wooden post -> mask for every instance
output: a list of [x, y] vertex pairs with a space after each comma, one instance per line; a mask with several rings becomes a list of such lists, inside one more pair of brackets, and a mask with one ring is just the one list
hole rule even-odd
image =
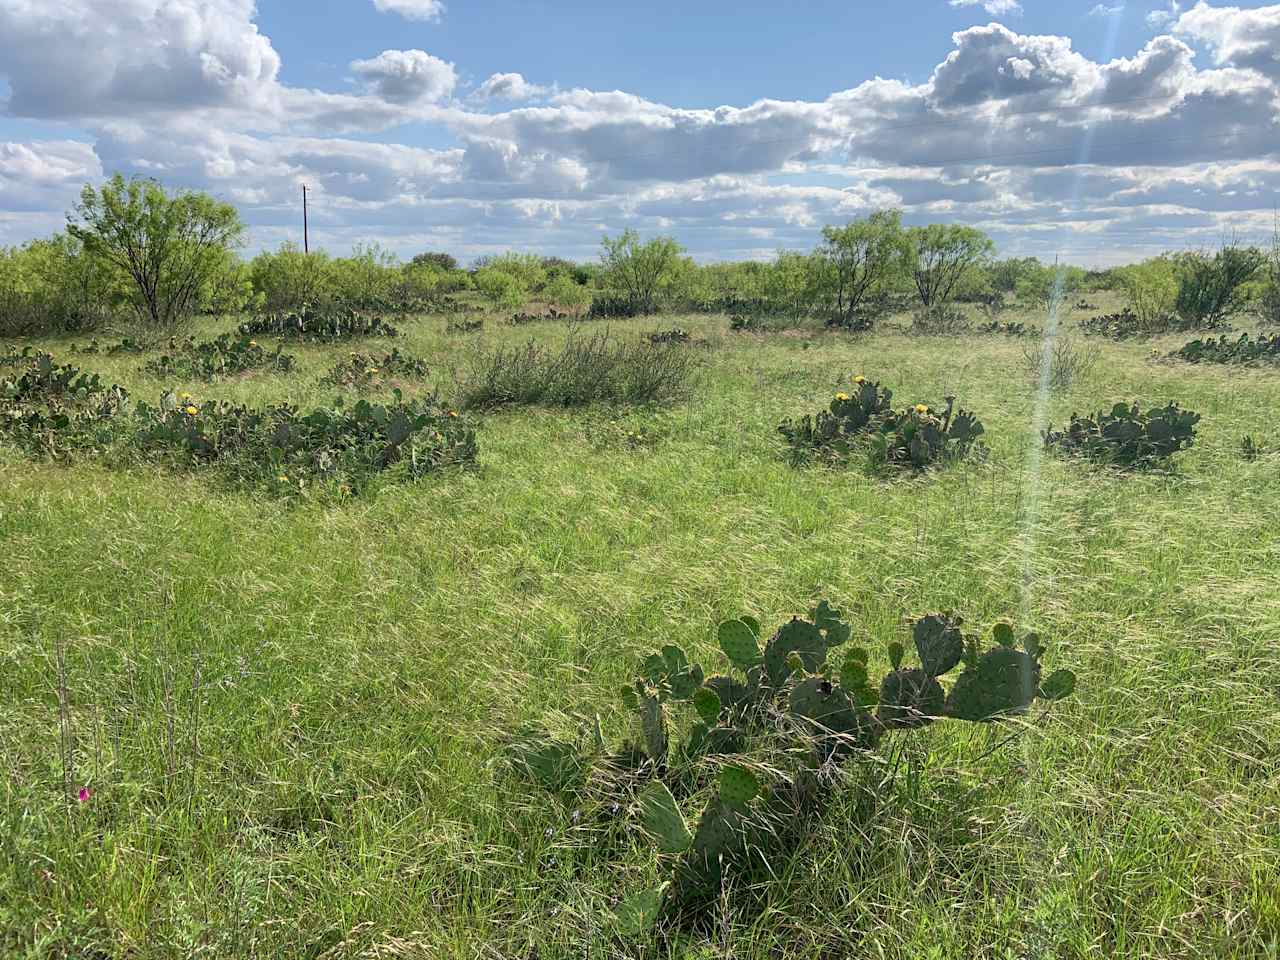
[[304, 254], [309, 254], [309, 233], [307, 203], [307, 185], [303, 184], [302, 187], [303, 207], [304, 221]]

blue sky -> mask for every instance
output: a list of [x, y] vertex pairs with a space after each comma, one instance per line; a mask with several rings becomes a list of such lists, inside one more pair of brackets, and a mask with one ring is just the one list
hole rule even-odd
[[80, 186], [116, 171], [154, 176], [175, 187], [207, 190], [237, 204], [250, 228], [250, 251], [297, 238], [297, 196], [304, 181], [315, 195], [315, 239], [335, 251], [375, 240], [406, 256], [425, 248], [447, 248], [463, 258], [513, 247], [588, 258], [605, 232], [671, 233], [702, 260], [769, 256], [775, 249], [811, 247], [821, 228], [885, 206], [901, 207], [908, 222], [956, 221], [988, 229], [1004, 253], [1107, 263], [1213, 241], [1225, 228], [1260, 237], [1269, 231], [1280, 178], [1280, 4], [1073, 4], [979, 0], [854, 3], [666, 2], [629, 5], [569, 0], [501, 3], [478, 0], [58, 0], [0, 0], [0, 243], [15, 243], [56, 230]]

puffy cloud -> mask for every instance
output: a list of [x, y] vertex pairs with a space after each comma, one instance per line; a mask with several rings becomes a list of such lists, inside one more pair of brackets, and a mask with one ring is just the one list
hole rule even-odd
[[[453, 100], [459, 81], [454, 66], [420, 50], [389, 50], [349, 65], [355, 87], [311, 91], [280, 82], [278, 56], [253, 24], [249, 0], [73, 0], [39, 0], [0, 0], [0, 75], [11, 89], [10, 109], [45, 118], [61, 118], [97, 137], [94, 146], [65, 139], [0, 146], [0, 239], [10, 242], [57, 227], [81, 183], [111, 171], [157, 176], [170, 186], [206, 189], [241, 206], [256, 245], [274, 244], [296, 232], [298, 185], [311, 185], [318, 242], [336, 245], [376, 238], [406, 253], [431, 243], [466, 257], [514, 245], [590, 257], [604, 228], [672, 232], [700, 256], [763, 256], [780, 246], [809, 247], [819, 226], [887, 205], [902, 205], [909, 223], [943, 218], [989, 230], [1005, 252], [1114, 258], [1208, 238], [1227, 225], [1267, 224], [1280, 175], [1276, 136], [1277, 76], [1268, 66], [1272, 7], [1249, 11], [1201, 4], [1179, 16], [1172, 36], [1158, 36], [1129, 56], [1102, 63], [1083, 56], [1066, 37], [1023, 35], [995, 23], [956, 32], [951, 51], [922, 84], [873, 77], [818, 101], [764, 99], [740, 106], [693, 110], [616, 90], [549, 90], [513, 73], [491, 75], [468, 98]], [[433, 149], [394, 142], [401, 128], [440, 146]], [[1190, 42], [1210, 49], [1200, 68]], [[115, 15], [134, 29], [115, 30]]]
[[1015, 16], [1023, 14], [1023, 9], [1018, 0], [949, 0], [949, 5], [954, 8], [963, 8], [979, 6], [988, 14], [992, 16]]
[[281, 59], [253, 22], [254, 0], [32, 0], [5, 0], [0, 5], [0, 72], [10, 84], [7, 112], [19, 116], [79, 118], [208, 107], [250, 106], [268, 97], [275, 88]]
[[1113, 6], [1109, 6], [1102, 3], [1097, 3], [1089, 12], [1089, 16], [1105, 18], [1117, 16], [1124, 13], [1125, 7], [1123, 3]]
[[1280, 4], [1247, 10], [1236, 7], [1213, 7], [1202, 1], [1178, 18], [1173, 28], [1175, 33], [1203, 42], [1213, 50], [1216, 63], [1257, 70], [1275, 79], [1280, 79]]
[[932, 79], [932, 102], [941, 109], [972, 106], [986, 101], [1033, 97], [1046, 104], [1080, 95], [1095, 85], [1098, 79], [1098, 67], [1071, 48], [1071, 40], [1065, 37], [1019, 35], [998, 23], [957, 32], [952, 38], [957, 48], [935, 69]]
[[434, 21], [439, 20], [445, 11], [446, 7], [442, 0], [373, 0], [375, 8], [380, 12], [398, 14], [407, 19], [427, 21]]
[[457, 83], [454, 65], [418, 49], [405, 50], [385, 50], [375, 58], [353, 61], [350, 68], [367, 85], [371, 92], [393, 103], [435, 102], [450, 97]]
[[549, 88], [529, 83], [520, 73], [494, 73], [472, 94], [478, 99], [487, 99], [524, 100], [545, 95]]

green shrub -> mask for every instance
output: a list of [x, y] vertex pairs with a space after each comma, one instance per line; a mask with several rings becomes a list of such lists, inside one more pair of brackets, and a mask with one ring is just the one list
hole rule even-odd
[[389, 382], [402, 379], [421, 380], [429, 374], [427, 364], [421, 359], [405, 354], [394, 348], [380, 357], [352, 351], [346, 359], [339, 362], [322, 378], [322, 382], [344, 387], [365, 390], [384, 388]]
[[126, 295], [123, 280], [110, 265], [86, 251], [79, 241], [64, 233], [47, 240], [35, 240], [18, 249], [0, 248], [0, 337], [39, 336], [93, 331], [114, 319], [117, 304], [122, 303]]
[[454, 412], [441, 407], [434, 397], [405, 401], [397, 390], [394, 402], [383, 405], [361, 400], [349, 407], [340, 403], [303, 414], [286, 404], [261, 409], [214, 400], [199, 402], [186, 395], [165, 394], [158, 406], [138, 404], [133, 445], [146, 456], [166, 456], [187, 467], [217, 467], [222, 474], [239, 483], [268, 486], [281, 492], [295, 492], [317, 483], [331, 483], [354, 493], [364, 488], [374, 476], [388, 470], [407, 480], [416, 480], [444, 466], [470, 464], [476, 460], [477, 447], [474, 430]]
[[[1061, 392], [1069, 389], [1078, 381], [1091, 373], [1100, 358], [1099, 350], [1095, 345], [1079, 346], [1067, 336], [1055, 336], [1049, 344], [1024, 344], [1022, 354], [1024, 370], [1030, 383], [1038, 388], [1042, 385], [1054, 392]], [[1048, 352], [1046, 369], [1046, 348]]]
[[[635, 811], [622, 827], [650, 840], [663, 883], [628, 897], [616, 911], [621, 933], [640, 933], [659, 919], [696, 921], [718, 902], [727, 884], [763, 882], [782, 873], [782, 859], [802, 843], [846, 782], [841, 769], [859, 763], [869, 770], [882, 761], [886, 740], [943, 720], [991, 723], [1025, 712], [1036, 699], [1057, 700], [1072, 694], [1076, 677], [1067, 669], [1043, 676], [1044, 643], [1032, 632], [1018, 640], [1009, 624], [995, 624], [993, 645], [984, 650], [975, 637], [963, 635], [959, 618], [937, 613], [914, 620], [912, 630], [919, 666], [903, 667], [904, 647], [895, 641], [888, 651], [891, 670], [877, 683], [870, 676], [870, 650], [849, 644], [854, 630], [825, 600], [804, 619], [792, 618], [763, 643], [759, 622], [748, 616], [720, 624], [716, 635], [729, 667], [724, 674], [711, 675], [671, 643], [641, 661], [635, 679], [621, 690], [621, 703], [634, 717], [634, 736], [612, 750], [597, 730], [583, 746], [529, 728], [509, 740], [507, 756], [513, 770], [547, 789], [562, 794], [592, 822], [593, 810], [614, 824], [623, 808]], [[631, 839], [606, 831], [593, 855], [634, 850]], [[941, 679], [961, 665], [963, 669], [947, 688]]]
[[691, 353], [672, 346], [654, 347], [640, 342], [615, 340], [606, 331], [586, 336], [572, 330], [560, 349], [549, 349], [532, 340], [522, 346], [501, 346], [493, 352], [474, 355], [458, 383], [459, 405], [467, 409], [519, 405], [579, 406], [591, 403], [638, 404], [666, 401], [685, 394], [696, 363]]
[[271, 336], [306, 342], [327, 343], [370, 337], [383, 337], [392, 338], [400, 336], [400, 331], [385, 321], [381, 316], [362, 313], [349, 308], [326, 308], [307, 307], [300, 311], [265, 315], [257, 317], [240, 325], [239, 332], [245, 336]]
[[515, 308], [525, 303], [528, 297], [528, 291], [519, 278], [507, 272], [492, 268], [485, 268], [476, 271], [473, 277], [475, 288], [489, 303], [492, 309]]
[[1230, 318], [1241, 310], [1244, 304], [1243, 287], [1266, 263], [1266, 256], [1259, 249], [1241, 247], [1229, 241], [1213, 257], [1203, 252], [1185, 253], [1176, 259], [1178, 286], [1175, 308], [1186, 329], [1213, 329], [1225, 327]]
[[198, 379], [207, 382], [215, 382], [230, 376], [261, 370], [283, 373], [292, 369], [296, 357], [283, 353], [281, 345], [277, 344], [274, 351], [268, 351], [244, 333], [238, 336], [223, 334], [210, 341], [195, 342], [191, 337], [184, 341], [170, 341], [171, 353], [166, 353], [146, 363], [143, 368], [146, 373], [162, 379]]
[[1169, 356], [1191, 363], [1206, 362], [1224, 364], [1280, 363], [1280, 336], [1251, 338], [1248, 333], [1243, 333], [1238, 340], [1230, 340], [1226, 337], [1193, 340]]
[[892, 391], [862, 377], [855, 377], [851, 394], [837, 392], [828, 409], [811, 416], [807, 414], [798, 421], [785, 420], [778, 428], [788, 445], [792, 462], [798, 465], [814, 458], [831, 463], [845, 463], [855, 454], [863, 454], [874, 468], [888, 467], [921, 469], [964, 458], [974, 451], [984, 428], [972, 413], [954, 407], [954, 397], [947, 397], [945, 410], [941, 414], [923, 402], [898, 412], [892, 409]]
[[1100, 463], [1126, 468], [1148, 467], [1166, 462], [1175, 452], [1193, 445], [1196, 425], [1201, 419], [1200, 414], [1182, 409], [1175, 403], [1151, 408], [1144, 413], [1136, 402], [1132, 404], [1118, 403], [1109, 412], [1103, 411], [1083, 418], [1072, 412], [1069, 424], [1061, 431], [1053, 430], [1052, 425], [1042, 433], [1045, 446], [1068, 456], [1078, 456]]
[[1116, 269], [1113, 276], [1128, 302], [1125, 312], [1135, 317], [1135, 329], [1149, 333], [1159, 333], [1170, 328], [1177, 303], [1179, 285], [1176, 266], [1169, 257], [1157, 257], [1139, 264]]

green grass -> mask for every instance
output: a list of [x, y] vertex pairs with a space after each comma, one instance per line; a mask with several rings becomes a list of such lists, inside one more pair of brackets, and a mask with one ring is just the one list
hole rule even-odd
[[[509, 410], [483, 419], [479, 469], [391, 487], [355, 504], [296, 503], [232, 493], [194, 474], [31, 463], [0, 447], [0, 823], [0, 957], [831, 958], [1276, 957], [1280, 952], [1280, 507], [1275, 453], [1249, 463], [1238, 455], [1241, 436], [1279, 440], [1280, 374], [1151, 363], [1151, 344], [1102, 343], [1099, 364], [1047, 407], [1053, 421], [1121, 399], [1175, 400], [1204, 414], [1199, 440], [1170, 473], [1125, 476], [1047, 457], [1033, 475], [1035, 399], [1018, 340], [978, 336], [957, 340], [802, 332], [730, 335], [724, 317], [667, 317], [609, 324], [623, 337], [676, 324], [712, 341], [691, 399], [662, 410]], [[1050, 644], [1046, 665], [1076, 670], [1078, 693], [1011, 744], [987, 756], [998, 734], [942, 723], [910, 739], [909, 766], [870, 822], [839, 801], [768, 885], [727, 896], [711, 929], [642, 941], [618, 940], [608, 926], [610, 904], [658, 875], [646, 844], [610, 860], [575, 842], [569, 809], [504, 775], [495, 743], [529, 721], [571, 733], [595, 709], [612, 739], [628, 732], [616, 691], [640, 655], [673, 641], [718, 666], [713, 624], [744, 611], [773, 626], [825, 597], [852, 613], [856, 636], [880, 652], [910, 614], [954, 608], [974, 626], [1010, 615]], [[882, 482], [853, 470], [793, 469], [784, 463], [777, 422], [815, 409], [856, 372], [883, 380], [903, 403], [955, 394], [986, 423], [990, 459], [914, 480]], [[145, 355], [78, 360], [148, 400], [167, 387], [243, 401], [321, 402], [337, 393], [317, 380], [348, 349], [383, 351], [390, 340], [344, 346], [291, 346], [299, 367], [218, 384], [164, 384], [141, 375]], [[555, 322], [448, 337], [441, 317], [405, 321], [401, 349], [426, 358], [445, 396], [465, 350], [565, 336]], [[75, 786], [94, 790], [88, 803], [63, 804], [58, 653], [63, 651]], [[624, 438], [643, 427], [649, 440], [637, 450]]]

